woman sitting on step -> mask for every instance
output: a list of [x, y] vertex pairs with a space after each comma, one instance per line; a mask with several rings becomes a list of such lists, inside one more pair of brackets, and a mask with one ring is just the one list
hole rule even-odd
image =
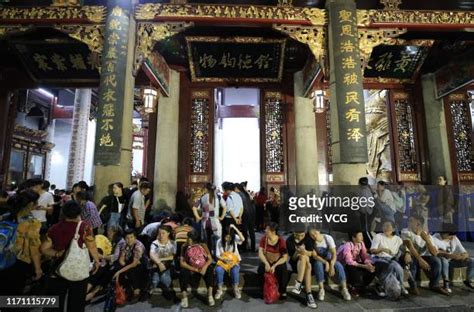
[[343, 298], [348, 301], [351, 300], [351, 296], [348, 290], [346, 280], [346, 276], [343, 265], [337, 260], [336, 251], [336, 245], [334, 239], [330, 235], [321, 233], [316, 227], [311, 227], [308, 232], [308, 235], [312, 243], [312, 252], [311, 256], [314, 261], [313, 264], [313, 268], [319, 287], [318, 299], [324, 302], [325, 294], [324, 283], [327, 276], [336, 281], [341, 287], [341, 293]]
[[286, 265], [288, 259], [288, 255], [286, 243], [284, 239], [278, 235], [278, 226], [275, 222], [270, 222], [265, 229], [265, 234], [260, 241], [259, 246], [259, 258], [261, 262], [258, 268], [258, 273], [263, 279], [264, 273], [269, 272], [274, 273], [278, 282], [280, 297], [282, 300], [287, 298], [286, 288], [288, 281], [288, 273]]
[[337, 260], [343, 264], [347, 277], [347, 281], [351, 288], [350, 289], [353, 297], [358, 297], [360, 292], [365, 290], [365, 289], [372, 281], [375, 277], [375, 268], [371, 259], [367, 252], [365, 245], [362, 231], [355, 231], [349, 234], [350, 240], [339, 247], [337, 251]]
[[215, 297], [218, 301], [223, 295], [224, 276], [227, 271], [230, 274], [236, 300], [241, 298], [241, 293], [239, 287], [239, 283], [240, 265], [241, 257], [238, 249], [238, 245], [241, 245], [245, 240], [243, 235], [233, 223], [230, 226], [223, 229], [222, 238], [217, 241], [216, 246], [216, 256], [218, 260], [216, 268], [216, 276], [218, 288]]
[[180, 274], [180, 286], [182, 295], [181, 304], [181, 308], [187, 308], [188, 306], [187, 288], [190, 281], [193, 276], [198, 276], [204, 279], [208, 292], [208, 303], [210, 307], [215, 305], [212, 286], [213, 280], [214, 267], [212, 263], [212, 256], [206, 244], [200, 243], [199, 234], [196, 230], [193, 230], [187, 234], [187, 242], [182, 247], [180, 259], [180, 265], [181, 269]]
[[306, 235], [305, 231], [296, 231], [291, 235], [289, 236], [286, 242], [289, 256], [289, 262], [292, 268], [292, 271], [297, 274], [295, 286], [292, 292], [299, 295], [305, 289], [307, 306], [316, 310], [317, 305], [312, 294], [311, 287], [312, 278], [311, 271], [311, 263], [310, 259], [311, 255], [311, 241]]

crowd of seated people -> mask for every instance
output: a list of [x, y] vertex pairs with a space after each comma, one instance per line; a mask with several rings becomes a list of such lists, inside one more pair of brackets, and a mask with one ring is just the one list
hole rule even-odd
[[[13, 248], [1, 250], [3, 260], [9, 253], [14, 256], [12, 262], [1, 261], [0, 279], [13, 282], [0, 284], [0, 295], [16, 295], [32, 293], [27, 284], [40, 284], [42, 294], [59, 296], [60, 306], [56, 311], [83, 311], [87, 303], [102, 295], [108, 294], [107, 290], [117, 283], [126, 290], [126, 296], [129, 301], [146, 300], [157, 288], [161, 288], [163, 296], [172, 301], [180, 300], [182, 308], [189, 307], [189, 289], [195, 285], [192, 281], [202, 279], [206, 288], [207, 302], [211, 307], [225, 298], [225, 281], [227, 276], [235, 299], [241, 299], [241, 262], [243, 253], [257, 254], [260, 261], [257, 271], [263, 288], [264, 274], [270, 273], [276, 278], [280, 299], [285, 301], [291, 273], [295, 275], [295, 283], [290, 288], [295, 295], [305, 294], [308, 308], [318, 308], [313, 293], [313, 286], [318, 286], [317, 299], [324, 302], [326, 282], [330, 279], [339, 287], [341, 298], [348, 301], [372, 291], [384, 298], [396, 287], [402, 296], [419, 295], [419, 273], [424, 270], [430, 280], [429, 289], [444, 295], [451, 295], [453, 268], [467, 267], [465, 286], [473, 290], [474, 262], [456, 235], [456, 229], [452, 223], [444, 223], [441, 230], [432, 235], [426, 230], [426, 218], [416, 213], [410, 216], [407, 228], [397, 231], [393, 216], [382, 219], [381, 229], [368, 242], [365, 237], [366, 231], [358, 228], [350, 232], [345, 240], [336, 243], [336, 239], [317, 226], [307, 225], [304, 229], [281, 235], [278, 224], [267, 219], [263, 224], [264, 232], [258, 243], [248, 224], [259, 230], [262, 225], [247, 223], [249, 218], [254, 219], [254, 195], [246, 189], [246, 184], [225, 183], [221, 195], [212, 184], [206, 185], [204, 195], [195, 201], [188, 217], [168, 212], [149, 217], [151, 184], [147, 181], [126, 188], [119, 182], [110, 185], [110, 193], [96, 206], [86, 184], [77, 183], [71, 192], [62, 196], [47, 197], [49, 182], [32, 179], [14, 194], [5, 194], [0, 213], [2, 230], [16, 237]], [[89, 278], [74, 280], [57, 269], [66, 261], [73, 241], [89, 253], [90, 269]], [[386, 197], [382, 184], [378, 188], [381, 198]], [[407, 278], [409, 288], [404, 286]]]

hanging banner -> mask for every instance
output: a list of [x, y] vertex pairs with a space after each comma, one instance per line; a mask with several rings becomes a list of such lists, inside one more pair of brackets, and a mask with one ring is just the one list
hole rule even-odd
[[99, 96], [99, 104], [97, 118], [97, 122], [95, 154], [94, 164], [103, 166], [120, 165], [122, 127], [123, 119], [124, 96], [127, 58], [128, 35], [130, 11], [117, 5], [113, 7], [109, 8], [104, 39], [104, 49], [102, 55], [102, 69], [100, 81]]
[[354, 1], [329, 2], [329, 25], [332, 35], [334, 50], [334, 54], [336, 94], [339, 128], [340, 152], [340, 162], [345, 163], [367, 163], [367, 151], [366, 128], [361, 66], [358, 39], [356, 6]]

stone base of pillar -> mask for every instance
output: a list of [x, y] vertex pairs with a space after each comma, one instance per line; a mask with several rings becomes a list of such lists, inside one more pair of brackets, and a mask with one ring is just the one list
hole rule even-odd
[[367, 169], [366, 164], [354, 164], [341, 163], [337, 164], [332, 164], [333, 180], [332, 185], [358, 185], [358, 180], [362, 177], [367, 177], [366, 167]]

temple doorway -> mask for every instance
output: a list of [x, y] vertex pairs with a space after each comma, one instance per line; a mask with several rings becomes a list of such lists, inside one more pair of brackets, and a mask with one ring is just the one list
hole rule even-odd
[[216, 115], [214, 129], [214, 182], [219, 187], [224, 181], [237, 182], [248, 181], [248, 189], [258, 191], [261, 185], [260, 128], [259, 120], [260, 102], [260, 90], [257, 88], [223, 88], [215, 90], [215, 109]]

